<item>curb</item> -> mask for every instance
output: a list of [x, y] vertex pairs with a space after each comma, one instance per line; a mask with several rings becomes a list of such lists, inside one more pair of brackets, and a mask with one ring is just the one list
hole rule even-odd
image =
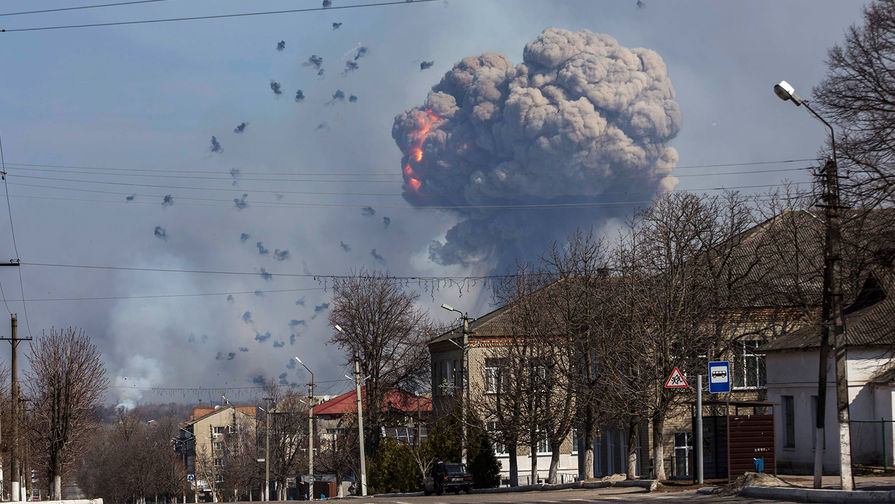
[[[569, 489], [595, 489], [611, 487], [633, 487], [642, 488], [649, 492], [653, 492], [660, 485], [658, 480], [621, 480], [619, 481], [609, 481], [573, 482], [561, 484], [535, 484], [512, 487], [502, 487], [479, 489], [473, 489], [471, 494], [488, 494], [511, 493], [538, 491], [549, 491]], [[408, 493], [397, 493], [377, 494], [367, 497], [382, 498], [407, 497], [422, 496], [424, 492], [412, 492]]]
[[803, 502], [830, 503], [846, 502], [851, 503], [884, 503], [895, 502], [895, 492], [885, 491], [850, 491], [823, 489], [817, 489], [782, 487], [770, 487], [746, 486], [737, 495], [746, 497]]

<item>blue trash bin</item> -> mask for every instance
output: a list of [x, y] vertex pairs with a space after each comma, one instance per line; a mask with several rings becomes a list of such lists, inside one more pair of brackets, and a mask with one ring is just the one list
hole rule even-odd
[[764, 472], [764, 459], [763, 457], [761, 458], [753, 458], [755, 472], [760, 473]]

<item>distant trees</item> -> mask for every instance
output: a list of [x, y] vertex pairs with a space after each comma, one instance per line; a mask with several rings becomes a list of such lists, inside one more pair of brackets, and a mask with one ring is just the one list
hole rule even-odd
[[59, 331], [53, 329], [36, 338], [32, 343], [28, 355], [30, 365], [25, 374], [25, 385], [33, 406], [32, 438], [34, 442], [33, 453], [46, 469], [52, 499], [61, 499], [62, 477], [66, 465], [75, 461], [80, 454], [89, 433], [98, 426], [94, 413], [100, 405], [108, 382], [99, 352], [85, 332], [71, 328]]

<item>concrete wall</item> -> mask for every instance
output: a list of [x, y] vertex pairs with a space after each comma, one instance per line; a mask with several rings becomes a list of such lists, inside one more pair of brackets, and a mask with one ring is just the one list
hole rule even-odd
[[[813, 473], [815, 422], [812, 396], [817, 396], [817, 382], [819, 353], [815, 351], [775, 352], [767, 355], [768, 400], [776, 404], [775, 432], [778, 467], [779, 472]], [[868, 380], [891, 363], [891, 353], [885, 349], [861, 347], [848, 350], [848, 363], [850, 415], [852, 420], [878, 420], [883, 417], [891, 419], [893, 415], [892, 387], [869, 385]], [[835, 366], [832, 355], [827, 364], [827, 381], [825, 423], [825, 446], [823, 464], [825, 473], [837, 474], [839, 454], [838, 429], [836, 410]], [[882, 463], [882, 426], [878, 423], [865, 423], [853, 422], [851, 426], [852, 454], [854, 463]], [[794, 404], [794, 447], [785, 447], [785, 418], [782, 396], [792, 396]], [[887, 432], [887, 452], [891, 454], [893, 446], [890, 426]]]

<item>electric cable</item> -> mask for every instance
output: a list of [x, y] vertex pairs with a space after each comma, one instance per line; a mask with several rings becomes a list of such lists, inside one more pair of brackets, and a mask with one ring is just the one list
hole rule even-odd
[[[27, 308], [26, 297], [24, 292], [23, 279], [21, 269], [21, 259], [17, 247], [17, 241], [15, 235], [11, 205], [8, 188], [8, 178], [5, 174], [2, 178], [5, 192], [12, 240], [17, 261], [20, 265], [16, 268], [19, 277], [23, 311], [25, 317], [26, 327], [28, 331], [29, 338], [33, 337], [31, 331]], [[0, 137], [0, 170], [5, 171], [5, 163], [2, 144], [2, 137]]]

